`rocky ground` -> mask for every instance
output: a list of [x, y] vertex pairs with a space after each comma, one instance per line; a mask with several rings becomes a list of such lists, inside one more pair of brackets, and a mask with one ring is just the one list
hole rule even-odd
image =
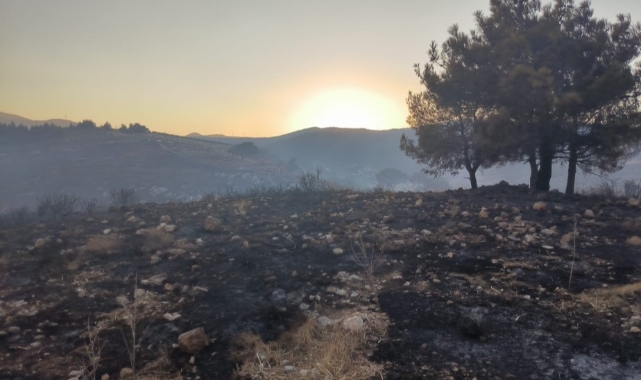
[[641, 237], [641, 211], [638, 200], [528, 193], [525, 187], [498, 186], [469, 191], [434, 193], [364, 193], [342, 192], [239, 198], [179, 204], [145, 204], [128, 209], [0, 231], [0, 379], [108, 379], [133, 378], [131, 352], [135, 353], [136, 378], [143, 379], [310, 378], [339, 378], [311, 348], [289, 347], [293, 330], [300, 336], [311, 320], [315, 330], [307, 338], [358, 337], [352, 346], [346, 344], [345, 366], [351, 365], [374, 378], [397, 379], [641, 379]]

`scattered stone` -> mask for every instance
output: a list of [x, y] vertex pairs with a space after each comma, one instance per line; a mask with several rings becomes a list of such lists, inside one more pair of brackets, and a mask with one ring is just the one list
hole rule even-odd
[[231, 239], [232, 242], [240, 240], [242, 238], [238, 235], [234, 235]]
[[178, 337], [178, 345], [181, 350], [187, 353], [195, 354], [201, 351], [205, 347], [209, 345], [209, 337], [205, 333], [203, 328], [201, 327], [189, 331], [182, 334]]
[[489, 218], [489, 214], [485, 208], [482, 208], [478, 215], [480, 219], [485, 219]]
[[173, 321], [178, 319], [182, 316], [178, 313], [165, 313], [163, 316], [163, 318], [169, 321]]
[[16, 326], [10, 326], [7, 330], [9, 333], [14, 334], [19, 334], [21, 331], [20, 327]]
[[359, 316], [355, 315], [347, 318], [343, 320], [342, 325], [345, 329], [352, 331], [357, 331], [361, 330], [364, 326], [364, 320]]
[[338, 288], [334, 286], [330, 286], [326, 288], [326, 290], [327, 292], [342, 296], [347, 296], [347, 292], [343, 289]]
[[131, 368], [125, 367], [126, 368], [122, 368], [119, 373], [119, 378], [121, 378], [121, 379], [133, 376], [133, 371]]
[[300, 310], [308, 310], [310, 307], [310, 305], [306, 303], [300, 303], [299, 306]]
[[199, 272], [201, 270], [201, 266], [199, 265], [192, 265], [191, 270], [192, 273]]
[[214, 232], [219, 230], [221, 224], [220, 220], [215, 218], [212, 216], [208, 216], [205, 220], [203, 226], [204, 230], [210, 232]]
[[627, 239], [626, 242], [629, 245], [636, 246], [640, 246], [641, 244], [641, 237], [639, 237], [635, 235]]
[[547, 204], [544, 202], [540, 201], [535, 203], [534, 204], [532, 208], [534, 209], [532, 210], [539, 211], [545, 211], [547, 208]]
[[289, 373], [294, 372], [295, 368], [296, 367], [289, 365], [287, 365], [283, 367], [284, 372]]
[[641, 333], [641, 328], [634, 326], [635, 327], [631, 327], [630, 332], [633, 333], [637, 334]]
[[116, 296], [116, 301], [119, 305], [124, 306], [125, 306], [130, 303], [130, 302], [126, 296], [122, 295], [117, 297]]
[[136, 288], [134, 292], [134, 299], [137, 299], [144, 296], [147, 292], [145, 289], [140, 288]]
[[422, 199], [418, 199], [415, 203], [415, 206], [422, 206], [423, 202]]
[[161, 215], [160, 222], [163, 223], [169, 223], [173, 220], [172, 219], [169, 215], [163, 215], [162, 217]]
[[109, 235], [112, 231], [112, 229], [105, 229], [104, 231], [103, 229], [103, 234], [105, 235]]
[[592, 210], [588, 209], [584, 211], [584, 217], [589, 218], [594, 218], [595, 216], [594, 212]]
[[34, 245], [35, 248], [39, 248], [45, 245], [47, 240], [40, 238], [38, 239], [37, 239]]
[[333, 250], [333, 254], [338, 255], [340, 255], [344, 253], [343, 249], [339, 248], [334, 248]]
[[150, 278], [141, 280], [140, 283], [143, 285], [151, 285], [158, 286], [162, 284], [166, 279], [166, 276], [162, 274], [158, 274], [151, 277]]
[[270, 284], [275, 283], [277, 281], [277, 277], [274, 275], [265, 278], [264, 282]]
[[335, 322], [334, 320], [325, 316], [321, 316], [317, 318], [317, 320], [318, 324], [322, 326], [328, 326], [334, 324]]
[[637, 207], [641, 204], [641, 200], [637, 198], [629, 198], [628, 201], [628, 205], [632, 206]]
[[174, 223], [174, 225], [162, 223], [158, 228], [158, 229], [168, 233], [174, 232], [176, 229], [177, 227]]
[[111, 377], [107, 374], [104, 374], [101, 376], [101, 380], [109, 380], [110, 378]]

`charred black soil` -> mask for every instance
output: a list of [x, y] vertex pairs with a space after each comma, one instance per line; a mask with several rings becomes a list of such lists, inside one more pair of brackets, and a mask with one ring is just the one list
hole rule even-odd
[[[389, 321], [385, 338], [371, 341], [370, 361], [382, 366], [381, 377], [390, 379], [641, 379], [641, 238], [641, 210], [635, 200], [564, 196], [556, 193], [537, 195], [522, 187], [497, 186], [471, 191], [453, 191], [441, 193], [363, 193], [343, 192], [223, 199], [211, 203], [149, 204], [99, 214], [0, 231], [0, 379], [81, 379], [89, 330], [97, 331], [102, 349], [96, 378], [120, 379], [121, 368], [131, 367], [125, 340], [129, 333], [124, 312], [133, 303], [140, 309], [137, 319], [137, 366], [140, 374], [160, 357], [166, 358], [160, 378], [231, 379], [242, 362], [233, 354], [236, 337], [245, 332], [257, 333], [265, 341], [273, 341], [308, 319], [347, 313], [383, 313]], [[185, 353], [177, 344], [180, 333], [202, 327], [211, 343], [196, 354]], [[383, 250], [370, 275], [352, 259], [361, 237], [367, 252]], [[325, 378], [322, 374], [293, 369], [288, 378]]]

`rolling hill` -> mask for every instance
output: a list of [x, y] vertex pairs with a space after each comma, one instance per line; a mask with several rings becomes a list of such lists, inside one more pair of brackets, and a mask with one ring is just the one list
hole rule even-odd
[[37, 125], [50, 124], [62, 127], [68, 127], [76, 123], [70, 120], [60, 119], [36, 120], [32, 120], [24, 117], [4, 112], [0, 112], [0, 123], [9, 124], [13, 123], [16, 125], [24, 125], [30, 127]]
[[269, 186], [291, 182], [292, 178], [270, 162], [245, 159], [227, 153], [229, 145], [210, 141], [198, 140], [158, 133], [135, 134], [100, 130], [83, 130], [76, 128], [60, 128], [55, 134], [40, 138], [18, 139], [0, 135], [0, 177], [3, 184], [0, 188], [0, 209], [34, 204], [39, 197], [55, 193], [63, 193], [107, 201], [111, 189], [134, 188], [139, 198], [145, 201], [161, 202], [170, 200], [179, 201], [198, 199], [206, 193], [223, 193], [231, 189], [244, 189], [255, 186]]

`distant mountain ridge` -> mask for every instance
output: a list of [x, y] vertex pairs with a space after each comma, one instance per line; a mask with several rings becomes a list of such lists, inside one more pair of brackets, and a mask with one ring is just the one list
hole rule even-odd
[[4, 123], [8, 124], [13, 123], [16, 125], [24, 125], [28, 127], [32, 127], [37, 125], [50, 124], [56, 125], [62, 127], [68, 127], [77, 123], [71, 120], [61, 119], [33, 120], [18, 115], [2, 112], [0, 112], [0, 123]]

